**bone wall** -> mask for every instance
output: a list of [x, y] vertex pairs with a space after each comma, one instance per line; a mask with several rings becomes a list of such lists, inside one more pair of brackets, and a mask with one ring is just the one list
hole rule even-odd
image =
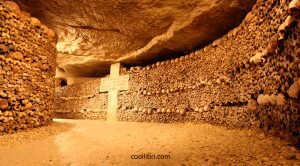
[[100, 83], [100, 79], [76, 78], [76, 83], [67, 86], [61, 87], [56, 88], [54, 108], [55, 108], [55, 118], [79, 119], [99, 119], [104, 120], [106, 119], [107, 111], [108, 93], [99, 93]]
[[53, 115], [53, 111], [52, 107], [54, 94], [54, 83], [56, 50], [55, 46], [57, 41], [56, 37], [53, 31], [40, 23], [38, 19], [31, 17], [29, 13], [21, 11], [15, 3], [10, 1], [0, 1], [0, 135], [4, 133], [13, 133], [16, 131], [46, 124], [52, 120]]
[[118, 119], [125, 121], [156, 122], [206, 122], [231, 127], [261, 128], [270, 133], [293, 139], [299, 142], [300, 126], [300, 110], [299, 89], [300, 62], [299, 51], [300, 45], [299, 0], [259, 0], [245, 19], [242, 24], [208, 46], [202, 49], [182, 57], [142, 67], [122, 68], [122, 74], [130, 74], [129, 91], [120, 93], [118, 98], [119, 102]]

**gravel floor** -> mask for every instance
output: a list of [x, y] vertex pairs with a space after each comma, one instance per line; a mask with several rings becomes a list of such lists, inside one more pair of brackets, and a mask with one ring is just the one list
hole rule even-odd
[[[239, 130], [230, 130], [225, 128], [203, 124], [166, 124], [144, 123], [122, 122], [112, 122], [85, 120], [57, 120], [51, 125], [35, 129], [27, 132], [20, 132], [13, 135], [0, 136], [0, 165], [10, 166], [11, 165], [50, 165], [61, 166], [70, 165], [74, 166], [97, 165], [202, 165], [300, 165], [300, 152], [286, 142], [281, 141], [276, 138], [267, 137], [257, 131]], [[145, 158], [153, 158], [151, 159], [131, 159], [134, 158], [140, 158], [144, 154]], [[163, 157], [166, 159], [153, 159], [154, 157]]]

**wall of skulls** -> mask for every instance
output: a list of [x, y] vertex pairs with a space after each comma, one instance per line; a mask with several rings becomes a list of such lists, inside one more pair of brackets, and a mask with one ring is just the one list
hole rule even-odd
[[119, 102], [118, 119], [125, 121], [156, 122], [205, 122], [232, 127], [242, 127], [261, 128], [271, 133], [299, 141], [300, 127], [300, 101], [299, 97], [300, 85], [300, 14], [300, 0], [260, 0], [246, 17], [242, 24], [211, 44], [202, 49], [182, 57], [141, 67], [122, 68], [122, 74], [130, 74], [130, 90], [119, 94]]
[[42, 25], [38, 19], [31, 17], [28, 13], [21, 11], [19, 7], [14, 2], [8, 1], [0, 1], [0, 136], [4, 133], [13, 133], [17, 130], [40, 126], [52, 121], [53, 112], [52, 108], [54, 93], [55, 57], [57, 52], [55, 47], [57, 40], [53, 31]]
[[107, 111], [108, 93], [99, 93], [100, 83], [100, 79], [92, 79], [83, 78], [81, 81], [78, 77], [75, 84], [62, 87], [56, 87], [55, 100], [54, 106], [55, 110], [55, 118], [80, 119], [100, 119], [105, 120], [106, 118]]

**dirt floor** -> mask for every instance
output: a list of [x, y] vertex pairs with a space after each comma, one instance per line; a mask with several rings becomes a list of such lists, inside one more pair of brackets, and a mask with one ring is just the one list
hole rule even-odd
[[[13, 165], [31, 166], [38, 165], [71, 166], [118, 165], [211, 165], [215, 164], [222, 165], [295, 165], [300, 165], [300, 152], [286, 142], [281, 141], [275, 138], [267, 137], [258, 132], [243, 130], [230, 130], [220, 127], [203, 124], [202, 125], [188, 124], [165, 124], [143, 123], [121, 122], [109, 122], [86, 120], [56, 120], [53, 124], [48, 126], [39, 128], [25, 132], [21, 132], [11, 135], [0, 136], [0, 165], [8, 166]], [[156, 158], [166, 158], [164, 159], [154, 159], [154, 154]]]

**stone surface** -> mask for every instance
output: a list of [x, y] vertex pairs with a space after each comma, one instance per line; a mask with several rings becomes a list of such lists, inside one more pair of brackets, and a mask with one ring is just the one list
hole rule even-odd
[[119, 75], [120, 71], [121, 64], [119, 63], [114, 63], [116, 64], [112, 64], [110, 70], [110, 77], [108, 78], [103, 78], [101, 79], [100, 92], [108, 92], [108, 113], [107, 118], [109, 121], [112, 120], [117, 120], [118, 99], [118, 91], [125, 90], [129, 89], [128, 88], [128, 85], [129, 75], [121, 76]]
[[[270, 138], [256, 131], [229, 130], [224, 128], [209, 125], [173, 124], [143, 123], [107, 122], [83, 120], [79, 121], [71, 120], [62, 120], [72, 125], [69, 131], [70, 125], [64, 124], [56, 125], [57, 127], [47, 126], [36, 130], [43, 132], [42, 138], [39, 138], [40, 132], [36, 132], [28, 134], [18, 133], [12, 136], [6, 135], [0, 138], [0, 162], [3, 165], [37, 165], [109, 165], [299, 165], [300, 152], [286, 143], [275, 138]], [[131, 159], [131, 155], [140, 155], [145, 153], [149, 153], [159, 155], [169, 155], [171, 159]], [[14, 140], [18, 144], [27, 140], [28, 136], [33, 140], [30, 144], [16, 145], [11, 141]], [[7, 142], [12, 147], [5, 147], [1, 146], [2, 142]], [[49, 129], [53, 128], [54, 134], [48, 134]], [[67, 131], [57, 135], [60, 131]]]
[[121, 64], [119, 63], [114, 63], [116, 64], [112, 64], [110, 70], [110, 74], [109, 78], [102, 78], [101, 81], [100, 88], [100, 92], [116, 91], [121, 90], [127, 90], [128, 88], [129, 75], [120, 76], [119, 74], [120, 72], [120, 68]]
[[124, 62], [129, 64], [144, 63], [154, 58], [159, 59], [164, 59], [180, 55], [203, 46], [224, 35], [226, 32], [239, 24], [255, 2], [255, 0], [189, 0], [191, 1], [179, 0], [152, 1], [146, 0], [117, 0], [113, 1], [95, 0], [78, 1], [68, 0], [35, 0], [34, 3], [29, 0], [16, 0], [21, 7], [29, 12], [54, 30], [59, 35], [59, 39], [57, 47], [59, 52], [57, 61], [60, 67], [67, 71], [69, 75], [84, 76], [90, 76], [99, 75], [109, 72], [109, 65], [117, 61]]
[[113, 90], [126, 90], [128, 89], [128, 85], [129, 75], [125, 75], [125, 76], [114, 77], [108, 78], [103, 78], [101, 79], [100, 92], [105, 92]]

